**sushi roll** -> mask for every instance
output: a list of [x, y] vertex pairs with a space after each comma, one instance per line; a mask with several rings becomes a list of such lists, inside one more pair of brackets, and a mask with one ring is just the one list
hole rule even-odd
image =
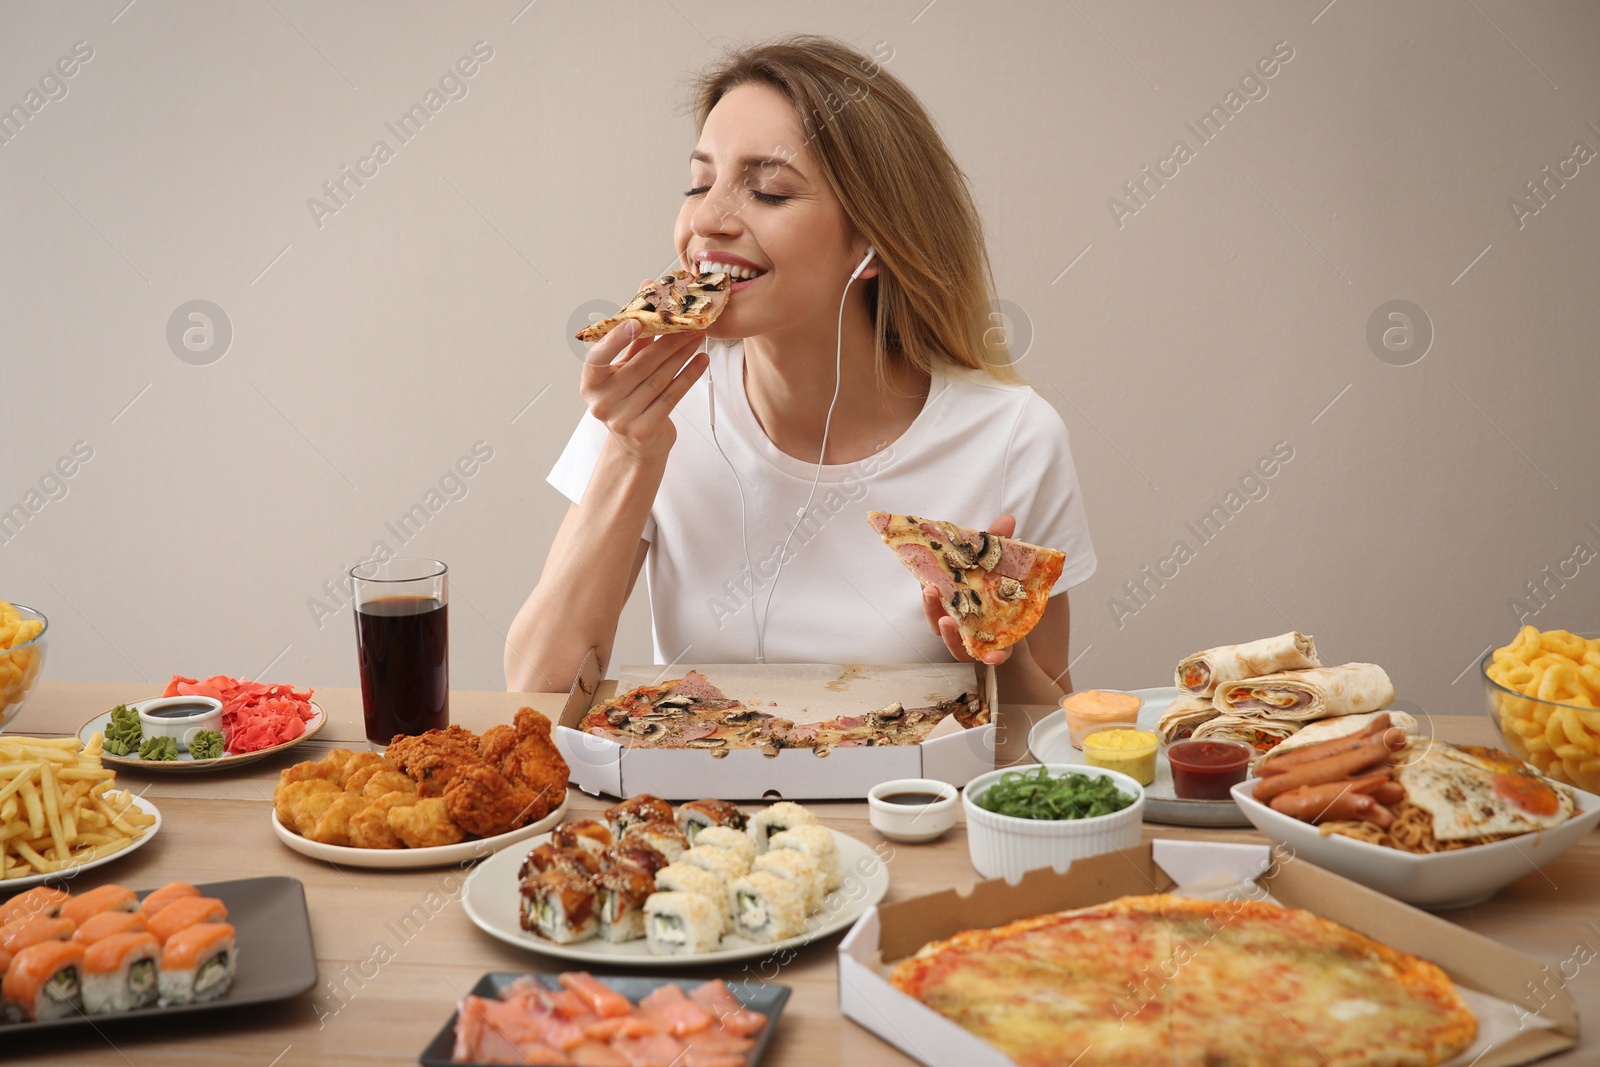
[[600, 937], [607, 942], [620, 942], [640, 939], [645, 937], [643, 904], [656, 888], [653, 876], [634, 866], [617, 866], [604, 871], [594, 879], [596, 894]]
[[753, 872], [769, 872], [790, 881], [800, 890], [806, 914], [810, 915], [820, 910], [826, 893], [825, 880], [815, 861], [808, 855], [798, 850], [785, 848], [772, 850], [757, 858], [753, 865]]
[[748, 874], [734, 881], [728, 889], [734, 912], [734, 933], [753, 941], [770, 943], [803, 933], [805, 916], [802, 890], [792, 882], [774, 873], [763, 871]]
[[562, 944], [582, 941], [595, 936], [598, 931], [595, 886], [586, 878], [567, 871], [551, 869], [524, 880], [520, 888], [522, 900], [521, 924], [524, 929], [548, 940]]
[[147, 921], [157, 913], [175, 900], [185, 897], [198, 897], [202, 895], [196, 887], [187, 883], [175, 881], [148, 893], [141, 901], [138, 909]]
[[42, 915], [51, 919], [61, 915], [61, 907], [70, 897], [69, 893], [58, 888], [46, 886], [39, 886], [21, 893], [0, 905], [0, 926], [7, 925], [14, 920]]
[[823, 877], [825, 891], [830, 892], [839, 889], [843, 881], [841, 867], [836, 846], [831, 832], [821, 825], [802, 825], [775, 835], [768, 844], [771, 849], [792, 849], [803, 853], [814, 861]]
[[86, 948], [83, 962], [82, 993], [85, 1010], [91, 1014], [126, 1011], [155, 1002], [159, 996], [158, 980], [162, 949], [155, 937], [147, 932], [129, 932], [104, 937]]
[[550, 843], [560, 848], [580, 848], [597, 856], [614, 843], [614, 836], [606, 824], [593, 819], [576, 819], [564, 821], [551, 832]]
[[697, 836], [696, 848], [716, 848], [734, 855], [742, 868], [739, 873], [747, 873], [756, 857], [756, 848], [749, 836], [743, 832], [729, 827], [705, 827]]
[[660, 797], [647, 794], [642, 794], [627, 799], [605, 810], [603, 814], [614, 838], [620, 840], [625, 830], [634, 823], [658, 821], [672, 822], [676, 819], [672, 806]]
[[203, 922], [188, 926], [172, 935], [163, 946], [159, 978], [160, 1001], [162, 1005], [202, 1003], [221, 998], [231, 986], [237, 967], [237, 953], [234, 928], [230, 924], [219, 922]]
[[88, 919], [73, 933], [71, 939], [87, 946], [113, 935], [146, 931], [147, 927], [144, 917], [136, 912], [107, 911]]
[[137, 896], [133, 891], [122, 886], [113, 884], [102, 886], [70, 899], [61, 905], [61, 915], [80, 926], [89, 919], [103, 912], [110, 911], [135, 912], [138, 908]]
[[562, 847], [550, 841], [538, 846], [529, 853], [519, 868], [519, 881], [551, 869], [565, 870], [583, 877], [591, 877], [601, 871], [601, 865], [595, 854], [583, 849]]
[[6, 1016], [14, 1021], [59, 1019], [81, 1011], [81, 970], [85, 949], [81, 944], [58, 940], [46, 940], [16, 952], [0, 986]]
[[711, 846], [698, 845], [685, 851], [679, 862], [702, 868], [710, 872], [727, 884], [748, 872], [748, 866], [739, 854]]
[[45, 941], [56, 940], [64, 941], [72, 939], [77, 925], [67, 918], [50, 918], [43, 916], [34, 916], [20, 919], [0, 929], [0, 947], [14, 955], [27, 948]]
[[651, 953], [657, 955], [692, 955], [716, 950], [721, 940], [722, 922], [719, 908], [712, 901], [696, 893], [668, 891], [653, 893], [645, 902], [645, 921], [648, 946]]
[[606, 850], [601, 857], [601, 865], [603, 869], [619, 866], [630, 866], [638, 868], [653, 876], [668, 864], [666, 857], [652, 847], [639, 841], [633, 841], [616, 845]]
[[785, 801], [774, 804], [752, 816], [748, 824], [748, 832], [758, 854], [763, 853], [770, 847], [770, 839], [780, 832], [804, 825], [815, 825], [818, 821], [814, 814], [799, 804]]
[[688, 801], [678, 807], [677, 821], [691, 847], [696, 843], [696, 836], [701, 829], [711, 826], [724, 826], [736, 830], [744, 830], [748, 819], [738, 806], [728, 801], [712, 799]]
[[184, 897], [174, 901], [147, 920], [147, 929], [164, 945], [168, 939], [184, 928], [200, 923], [221, 922], [227, 918], [227, 908], [219, 899], [203, 897]]
[[722, 915], [722, 930], [724, 934], [731, 931], [733, 923], [731, 906], [725, 882], [709, 870], [686, 863], [675, 863], [661, 869], [655, 876], [655, 888], [660, 891], [694, 893], [705, 897], [715, 904]]
[[643, 823], [635, 823], [629, 826], [618, 843], [626, 845], [637, 844], [647, 845], [663, 855], [669, 863], [675, 862], [689, 846], [685, 834], [674, 822], [652, 821]]

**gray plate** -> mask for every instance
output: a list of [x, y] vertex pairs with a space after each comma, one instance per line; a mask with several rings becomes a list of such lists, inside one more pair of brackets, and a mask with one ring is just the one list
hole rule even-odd
[[[757, 1067], [771, 1041], [783, 1008], [791, 993], [790, 987], [762, 982], [728, 982], [728, 990], [746, 1007], [765, 1015], [768, 1022], [746, 1059], [746, 1067]], [[687, 992], [703, 983], [701, 979], [678, 979], [596, 975], [598, 981], [636, 1003], [655, 989], [666, 984], [678, 984]], [[452, 1060], [456, 1017], [454, 1013], [419, 1058], [422, 1067], [463, 1067]], [[483, 976], [470, 992], [479, 997], [496, 998], [518, 978], [533, 977], [550, 989], [560, 989], [558, 978], [550, 974], [525, 975], [517, 973], [493, 972]], [[529, 1067], [541, 1067], [530, 1060]]]
[[[202, 894], [219, 899], [228, 907], [228, 922], [234, 926], [240, 966], [230, 991], [220, 999], [200, 1004], [143, 1007], [135, 1010], [91, 1015], [82, 1014], [58, 1020], [0, 1024], [0, 1042], [63, 1027], [92, 1025], [97, 1027], [130, 1019], [152, 1019], [201, 1012], [208, 1012], [290, 998], [315, 987], [318, 975], [303, 885], [295, 878], [277, 876], [196, 885]], [[141, 899], [149, 890], [139, 892]]]
[[[1144, 815], [1146, 821], [1174, 825], [1205, 827], [1251, 827], [1252, 823], [1232, 800], [1204, 801], [1178, 798], [1174, 791], [1171, 769], [1164, 753], [1158, 753], [1156, 775], [1153, 783], [1145, 788], [1146, 805]], [[1059, 709], [1038, 722], [1029, 733], [1029, 751], [1040, 763], [1069, 764], [1086, 764], [1083, 752], [1072, 746], [1064, 713]], [[1177, 694], [1176, 688], [1171, 686], [1127, 691], [1141, 697], [1144, 702], [1138, 717], [1138, 727], [1154, 733], [1160, 718]]]

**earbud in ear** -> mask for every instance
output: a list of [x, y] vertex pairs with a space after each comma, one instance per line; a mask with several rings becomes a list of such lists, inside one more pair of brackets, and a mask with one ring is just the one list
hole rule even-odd
[[858, 279], [870, 262], [875, 256], [875, 249], [870, 245], [865, 255], [855, 269], [850, 278], [851, 281]]

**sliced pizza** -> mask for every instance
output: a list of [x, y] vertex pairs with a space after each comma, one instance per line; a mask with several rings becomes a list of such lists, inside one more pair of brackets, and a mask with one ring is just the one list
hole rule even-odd
[[732, 277], [723, 271], [696, 274], [679, 268], [669, 272], [643, 286], [636, 297], [616, 314], [593, 324], [577, 334], [577, 339], [587, 342], [597, 341], [627, 320], [639, 321], [641, 334], [655, 335], [704, 329], [710, 326], [725, 308], [731, 291]]
[[1008, 648], [1024, 638], [1040, 620], [1047, 606], [1051, 588], [1063, 569], [1065, 557], [1062, 552], [946, 522], [876, 511], [867, 514], [871, 526], [924, 587], [934, 587], [945, 610], [958, 624], [965, 649], [976, 660], [988, 652]]
[[897, 966], [890, 979], [897, 988], [993, 1045], [1022, 1067], [1075, 1063], [1143, 1067], [1231, 1064], [1288, 1067], [1427, 1067], [1451, 1059], [1472, 1043], [1478, 1024], [1447, 975], [1435, 965], [1302, 910], [1252, 900], [1211, 901], [1157, 895], [1116, 899], [1099, 905], [1024, 919], [991, 929], [969, 930], [930, 944]]

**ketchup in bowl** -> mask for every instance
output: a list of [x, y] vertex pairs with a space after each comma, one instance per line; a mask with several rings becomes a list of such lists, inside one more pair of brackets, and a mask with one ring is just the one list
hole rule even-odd
[[1169, 745], [1166, 754], [1171, 767], [1175, 793], [1179, 798], [1194, 800], [1230, 800], [1230, 788], [1247, 777], [1249, 760], [1255, 755], [1254, 749], [1247, 744], [1230, 740], [1188, 739]]

